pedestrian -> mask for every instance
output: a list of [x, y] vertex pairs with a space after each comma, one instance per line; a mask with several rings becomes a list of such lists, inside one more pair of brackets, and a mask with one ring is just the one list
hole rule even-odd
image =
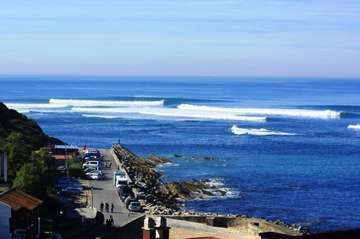
[[111, 219], [106, 219], [106, 227], [108, 231], [111, 227], [111, 224], [109, 223], [111, 223], [110, 220]]
[[107, 212], [109, 212], [109, 205], [106, 201], [105, 206], [106, 213]]
[[114, 220], [112, 215], [110, 215], [110, 219], [109, 219], [111, 227], [114, 223]]
[[100, 211], [103, 212], [104, 207], [104, 203], [102, 201], [100, 204]]
[[114, 209], [114, 205], [115, 204], [111, 203], [111, 212], [112, 214]]

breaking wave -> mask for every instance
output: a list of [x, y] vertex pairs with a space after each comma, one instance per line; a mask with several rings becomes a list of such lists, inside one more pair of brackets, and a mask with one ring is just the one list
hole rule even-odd
[[308, 118], [331, 119], [337, 119], [341, 117], [341, 112], [330, 110], [317, 110], [295, 109], [265, 108], [230, 108], [207, 106], [200, 106], [188, 104], [181, 104], [176, 108], [184, 110], [189, 110], [205, 112], [214, 112], [231, 113], [239, 115], [246, 115], [275, 116], [280, 116], [295, 117]]
[[77, 112], [87, 114], [83, 117], [121, 118], [128, 118], [130, 114], [151, 117], [149, 118], [184, 119], [226, 120], [238, 121], [265, 122], [269, 116], [294, 117], [324, 119], [337, 119], [341, 117], [341, 112], [330, 110], [285, 109], [275, 108], [232, 108], [208, 106], [204, 105], [180, 104], [175, 108], [169, 107], [164, 107], [164, 100], [122, 100], [118, 101], [106, 100], [65, 99], [49, 99], [49, 103], [6, 103], [7, 107], [20, 111], [18, 112], [26, 113], [34, 111], [41, 112]]
[[346, 128], [354, 130], [359, 130], [360, 132], [360, 124], [355, 124], [351, 125], [352, 124], [348, 125], [348, 127]]
[[177, 118], [182, 118], [189, 119], [187, 118], [198, 119], [203, 119], [226, 120], [242, 121], [261, 122], [265, 122], [267, 117], [245, 116], [240, 116], [232, 113], [220, 112], [211, 113], [207, 112], [192, 110], [186, 110], [174, 108], [146, 107], [137, 108], [133, 107], [123, 108], [95, 108], [77, 107], [73, 107], [71, 110], [74, 112], [84, 113], [91, 114], [91, 113], [99, 115], [99, 114], [113, 116], [124, 117], [128, 114], [138, 114], [156, 117]]
[[9, 108], [21, 111], [27, 111], [41, 109], [51, 109], [66, 108], [67, 106], [68, 105], [60, 104], [53, 105], [46, 103], [5, 103], [5, 105]]
[[236, 135], [245, 135], [264, 136], [276, 135], [281, 136], [290, 136], [295, 135], [297, 134], [284, 132], [278, 131], [271, 131], [267, 129], [262, 128], [258, 129], [252, 129], [240, 128], [235, 125], [234, 124], [231, 128], [231, 132]]
[[113, 119], [118, 118], [117, 116], [105, 115], [88, 114], [82, 114], [83, 117], [92, 118], [100, 118], [109, 119]]
[[164, 100], [148, 101], [141, 100], [127, 101], [121, 101], [99, 100], [90, 100], [70, 99], [50, 99], [49, 102], [50, 105], [64, 105], [78, 107], [162, 107], [164, 104]]

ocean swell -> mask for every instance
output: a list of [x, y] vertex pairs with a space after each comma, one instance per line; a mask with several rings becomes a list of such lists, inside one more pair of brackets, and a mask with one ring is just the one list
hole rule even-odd
[[307, 118], [330, 119], [337, 119], [341, 117], [341, 112], [330, 110], [317, 110], [295, 109], [291, 109], [269, 108], [231, 108], [221, 107], [205, 106], [186, 104], [181, 104], [177, 106], [178, 109], [187, 110], [199, 111], [206, 112], [218, 112], [233, 113], [239, 115], [245, 115], [249, 116], [253, 115], [262, 116], [277, 116], [294, 117]]
[[138, 107], [116, 108], [95, 108], [77, 107], [73, 107], [71, 110], [74, 112], [84, 113], [91, 114], [91, 113], [99, 115], [99, 114], [103, 114], [103, 116], [111, 116], [126, 117], [126, 114], [138, 114], [156, 117], [164, 117], [168, 119], [175, 118], [179, 118], [190, 119], [188, 118], [197, 119], [202, 119], [225, 120], [243, 121], [260, 122], [265, 122], [267, 117], [247, 116], [240, 116], [235, 114], [223, 112], [216, 112], [212, 113], [200, 111], [189, 110], [185, 110], [174, 108], [147, 107]]
[[235, 125], [234, 124], [231, 128], [231, 132], [236, 135], [245, 135], [264, 136], [277, 136], [288, 136], [297, 135], [293, 133], [282, 132], [280, 131], [271, 131], [267, 129], [262, 128], [258, 129], [252, 129], [240, 128]]

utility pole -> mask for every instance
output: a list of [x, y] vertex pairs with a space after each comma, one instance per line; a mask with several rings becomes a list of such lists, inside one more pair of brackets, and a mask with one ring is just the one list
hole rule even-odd
[[91, 208], [94, 209], [93, 198], [93, 186], [91, 186]]
[[67, 145], [64, 145], [65, 149], [65, 164], [67, 177], [69, 177], [69, 171], [67, 157]]

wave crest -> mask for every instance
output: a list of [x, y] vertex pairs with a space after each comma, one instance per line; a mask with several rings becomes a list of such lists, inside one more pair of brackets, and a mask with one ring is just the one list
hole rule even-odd
[[245, 135], [264, 136], [268, 136], [272, 135], [283, 136], [292, 136], [297, 134], [284, 132], [278, 131], [271, 131], [267, 129], [262, 128], [258, 129], [252, 129], [240, 128], [235, 125], [234, 124], [231, 128], [231, 132], [236, 135]]
[[337, 119], [341, 117], [341, 112], [330, 110], [317, 110], [295, 109], [291, 109], [269, 108], [232, 108], [220, 107], [206, 106], [186, 104], [181, 104], [176, 108], [186, 110], [190, 110], [206, 112], [220, 112], [233, 113], [239, 115], [246, 115], [275, 116], [280, 116], [295, 117], [308, 118], [331, 119]]
[[349, 124], [347, 128], [350, 129], [360, 131], [360, 124], [350, 124], [350, 126]]
[[120, 101], [100, 100], [91, 100], [71, 99], [50, 99], [49, 102], [50, 105], [64, 105], [78, 107], [162, 107], [164, 104], [164, 100], [156, 100], [151, 101], [139, 100]]
[[265, 122], [267, 117], [245, 116], [239, 116], [234, 114], [217, 112], [213, 113], [195, 111], [191, 110], [183, 110], [175, 108], [145, 107], [138, 108], [134, 107], [122, 108], [95, 108], [77, 107], [73, 107], [71, 110], [74, 112], [84, 113], [91, 114], [102, 114], [105, 116], [111, 116], [126, 117], [126, 114], [137, 114], [155, 117], [175, 118], [194, 119], [201, 119], [224, 120], [244, 121], [259, 122]]
[[55, 109], [66, 108], [67, 106], [68, 105], [60, 104], [53, 105], [46, 103], [5, 103], [6, 106], [11, 109], [14, 109], [20, 112], [30, 112], [31, 110], [50, 109]]

